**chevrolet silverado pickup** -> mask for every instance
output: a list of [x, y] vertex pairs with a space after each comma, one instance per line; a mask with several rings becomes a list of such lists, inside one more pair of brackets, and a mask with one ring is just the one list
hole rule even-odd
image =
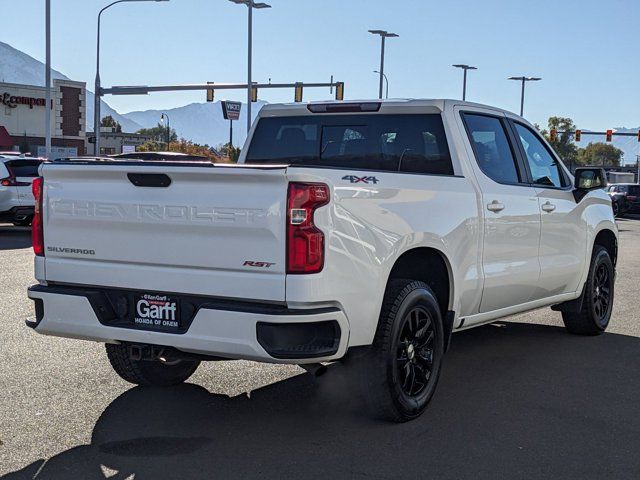
[[203, 360], [240, 359], [301, 365], [311, 370], [338, 360], [355, 369], [374, 414], [398, 422], [418, 417], [432, 398], [452, 332], [484, 324], [506, 316], [543, 307], [559, 310], [569, 333], [599, 335], [608, 325], [613, 306], [618, 234], [602, 169], [579, 168], [573, 177], [537, 130], [523, 118], [497, 108], [452, 100], [388, 100], [265, 105], [253, 126], [237, 165], [184, 162], [143, 162], [118, 159], [69, 159], [43, 164], [34, 186], [37, 202], [32, 228], [37, 283], [28, 290], [37, 314], [26, 323], [38, 333], [103, 342], [112, 367], [125, 380], [140, 385], [169, 385], [185, 381]]

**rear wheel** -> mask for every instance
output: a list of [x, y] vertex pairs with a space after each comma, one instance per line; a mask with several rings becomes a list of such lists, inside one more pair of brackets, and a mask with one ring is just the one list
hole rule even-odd
[[416, 418], [423, 412], [434, 394], [439, 377], [444, 349], [444, 333], [442, 317], [436, 297], [432, 290], [423, 282], [407, 280], [394, 280], [388, 285], [374, 342], [369, 354], [361, 360], [361, 377], [364, 382], [366, 400], [375, 416], [398, 422], [403, 422]]
[[613, 307], [615, 271], [609, 253], [603, 246], [595, 245], [588, 277], [583, 290], [582, 309], [578, 312], [563, 312], [562, 316], [565, 326], [570, 333], [582, 335], [598, 335], [604, 332], [608, 325]]
[[126, 381], [135, 384], [146, 386], [167, 386], [179, 384], [187, 380], [195, 371], [201, 362], [194, 360], [177, 360], [169, 363], [158, 360], [135, 360], [130, 357], [127, 345], [123, 344], [106, 344], [106, 350], [108, 358], [113, 368], [120, 377]]

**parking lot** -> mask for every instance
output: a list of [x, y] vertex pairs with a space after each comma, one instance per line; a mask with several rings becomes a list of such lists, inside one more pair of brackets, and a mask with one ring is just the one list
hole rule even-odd
[[344, 365], [334, 364], [323, 378], [314, 379], [297, 367], [263, 365], [249, 362], [214, 362], [203, 364], [186, 385], [169, 389], [139, 388], [125, 383], [110, 369], [102, 345], [37, 335], [25, 326], [23, 320], [33, 312], [25, 290], [33, 281], [29, 229], [0, 226], [0, 476], [9, 479], [76, 479], [295, 478], [617, 478], [640, 478], [640, 324], [637, 319], [640, 283], [640, 219], [619, 219], [620, 245], [614, 314], [607, 334], [596, 338], [566, 335], [559, 314], [546, 309], [514, 317], [509, 321], [455, 334], [435, 398], [424, 415], [414, 422], [398, 425], [372, 421], [362, 409]]

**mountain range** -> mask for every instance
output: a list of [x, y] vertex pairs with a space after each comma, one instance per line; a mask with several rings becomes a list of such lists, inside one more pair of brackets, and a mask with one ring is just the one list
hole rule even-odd
[[[161, 113], [165, 113], [169, 116], [171, 128], [175, 130], [179, 137], [183, 137], [196, 143], [215, 146], [229, 141], [229, 122], [223, 119], [220, 102], [202, 103], [192, 103], [178, 108], [157, 110], [136, 111], [123, 114], [118, 113], [105, 102], [101, 101], [101, 116], [111, 115], [120, 123], [124, 132], [134, 132], [142, 128], [154, 127], [159, 122]], [[0, 41], [0, 81], [5, 82], [30, 85], [44, 85], [44, 63]], [[636, 163], [636, 155], [640, 155], [640, 143], [636, 137], [620, 137], [614, 136], [612, 144], [623, 151], [625, 163]], [[240, 120], [234, 123], [234, 145], [241, 146], [246, 138], [246, 104], [243, 104]], [[93, 92], [87, 90], [87, 131], [93, 131], [93, 113], [94, 97]], [[586, 134], [587, 129], [583, 129], [583, 140], [577, 145], [582, 148], [591, 142], [605, 142], [604, 138]], [[265, 102], [260, 101], [251, 108], [254, 117]], [[60, 72], [52, 70], [52, 78], [70, 79]], [[639, 128], [618, 128], [613, 131], [626, 132], [638, 132]]]

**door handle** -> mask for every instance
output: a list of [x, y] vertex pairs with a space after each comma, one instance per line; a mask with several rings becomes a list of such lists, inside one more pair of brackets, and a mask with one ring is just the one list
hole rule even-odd
[[503, 204], [496, 200], [494, 200], [486, 206], [488, 210], [496, 213], [501, 211], [505, 208], [504, 204]]
[[542, 210], [549, 213], [554, 211], [556, 208], [556, 206], [548, 201], [541, 206]]

